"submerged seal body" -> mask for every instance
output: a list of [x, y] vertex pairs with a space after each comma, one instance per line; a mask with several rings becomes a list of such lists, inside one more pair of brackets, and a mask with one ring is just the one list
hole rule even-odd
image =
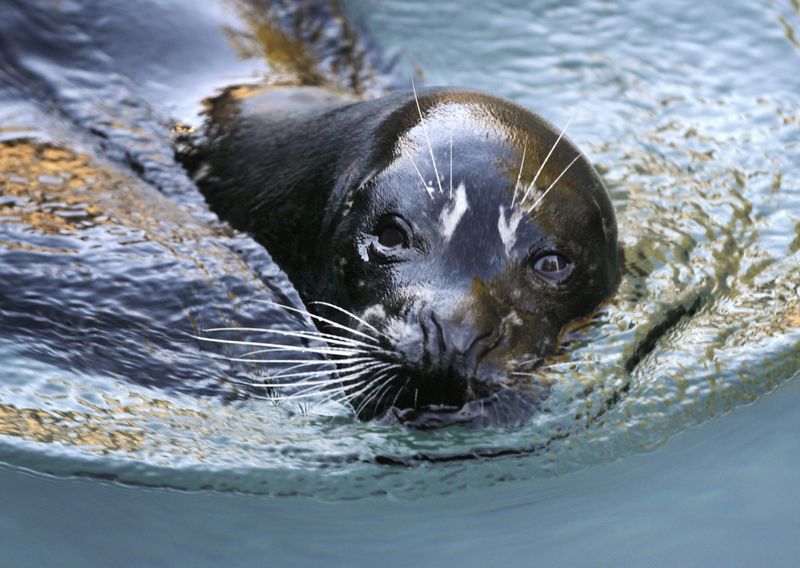
[[320, 330], [364, 346], [363, 361], [342, 377], [343, 390], [361, 418], [382, 417], [425, 428], [455, 423], [521, 425], [537, 410], [548, 389], [531, 378], [538, 363], [557, 348], [560, 332], [567, 323], [592, 313], [616, 289], [621, 271], [614, 212], [602, 180], [582, 153], [558, 130], [538, 116], [510, 102], [489, 95], [461, 90], [431, 89], [399, 93], [368, 101], [331, 101], [298, 89], [293, 95], [266, 93], [247, 98], [220, 97], [211, 115], [197, 180], [212, 209], [235, 227], [253, 234], [286, 272], [311, 311], [317, 313]]

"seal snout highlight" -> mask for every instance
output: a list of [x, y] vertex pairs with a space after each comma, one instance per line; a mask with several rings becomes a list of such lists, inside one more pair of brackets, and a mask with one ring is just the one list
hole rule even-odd
[[421, 408], [439, 406], [458, 408], [469, 402], [488, 396], [495, 392], [502, 382], [498, 368], [481, 360], [500, 343], [503, 334], [501, 320], [488, 324], [485, 318], [480, 322], [459, 313], [451, 314], [438, 312], [429, 305], [410, 312], [402, 324], [394, 327], [405, 330], [406, 334], [395, 343], [395, 351], [402, 367], [401, 373], [405, 380], [404, 396], [399, 397], [396, 403], [397, 408]]

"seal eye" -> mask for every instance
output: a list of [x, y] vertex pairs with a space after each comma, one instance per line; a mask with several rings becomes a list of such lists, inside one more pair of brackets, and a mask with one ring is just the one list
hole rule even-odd
[[551, 253], [543, 256], [537, 259], [534, 264], [534, 269], [537, 274], [551, 281], [561, 281], [571, 272], [573, 265], [570, 261], [563, 256], [557, 253]]
[[403, 246], [403, 247], [407, 246], [407, 236], [401, 227], [393, 222], [382, 227], [378, 232], [378, 241], [381, 246], [391, 249]]

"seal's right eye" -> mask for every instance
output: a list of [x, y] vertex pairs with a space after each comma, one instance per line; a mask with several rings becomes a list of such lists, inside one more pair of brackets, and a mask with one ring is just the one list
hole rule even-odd
[[378, 243], [383, 247], [387, 249], [408, 248], [409, 244], [409, 239], [405, 230], [400, 224], [393, 220], [391, 220], [380, 225], [374, 233], [377, 237]]
[[550, 253], [542, 256], [537, 259], [534, 264], [534, 271], [539, 275], [552, 282], [561, 282], [569, 275], [573, 268], [573, 263], [561, 254], [555, 253]]

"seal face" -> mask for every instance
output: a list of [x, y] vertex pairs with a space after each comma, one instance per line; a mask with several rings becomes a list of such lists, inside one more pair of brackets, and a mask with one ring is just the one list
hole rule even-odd
[[381, 417], [424, 428], [456, 424], [524, 425], [547, 395], [547, 386], [533, 380], [534, 367], [556, 349], [562, 326], [591, 312], [617, 288], [620, 261], [614, 212], [601, 179], [580, 151], [545, 120], [507, 101], [475, 92], [432, 89], [348, 104], [320, 105], [286, 113], [265, 112], [257, 97], [212, 115], [205, 173], [198, 181], [212, 207], [232, 224], [253, 234], [281, 265], [317, 318], [320, 330], [363, 345], [363, 362], [342, 367], [342, 390], [361, 418]]

